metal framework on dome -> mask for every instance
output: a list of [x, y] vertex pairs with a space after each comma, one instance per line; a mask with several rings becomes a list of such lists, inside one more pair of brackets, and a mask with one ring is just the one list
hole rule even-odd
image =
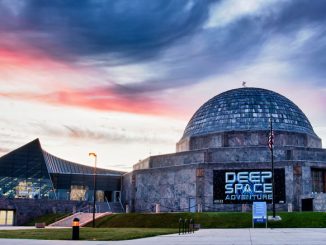
[[308, 119], [298, 106], [285, 97], [275, 92], [265, 89], [249, 87], [244, 87], [224, 92], [214, 97], [205, 103], [198, 109], [189, 122], [185, 130], [182, 138], [194, 136], [204, 135], [212, 133], [232, 131], [247, 131], [268, 130], [270, 117], [272, 117], [274, 122], [274, 130], [303, 133], [318, 137], [315, 133]]

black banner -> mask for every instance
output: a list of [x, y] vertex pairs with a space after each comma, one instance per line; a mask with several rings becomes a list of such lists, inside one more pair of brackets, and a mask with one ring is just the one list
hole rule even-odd
[[[215, 204], [240, 204], [251, 203], [255, 201], [264, 201], [268, 203], [272, 203], [273, 194], [272, 191], [272, 172], [270, 169], [264, 170], [251, 169], [247, 170], [214, 170], [213, 178], [213, 198]], [[275, 203], [286, 203], [285, 186], [285, 173], [284, 169], [274, 169], [275, 193]]]

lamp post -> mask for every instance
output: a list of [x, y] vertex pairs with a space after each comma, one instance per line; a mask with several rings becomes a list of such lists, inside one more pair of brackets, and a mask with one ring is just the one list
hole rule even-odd
[[272, 204], [273, 218], [275, 218], [275, 193], [275, 187], [274, 170], [274, 135], [273, 128], [272, 115], [270, 118], [270, 128], [269, 143], [269, 147], [271, 152], [271, 156], [272, 180]]
[[92, 152], [90, 153], [89, 154], [90, 157], [94, 157], [95, 158], [95, 162], [93, 176], [93, 182], [94, 180], [93, 185], [94, 188], [93, 192], [94, 190], [93, 201], [93, 216], [92, 227], [95, 228], [95, 212], [96, 196], [96, 169], [97, 161], [97, 157], [96, 153]]

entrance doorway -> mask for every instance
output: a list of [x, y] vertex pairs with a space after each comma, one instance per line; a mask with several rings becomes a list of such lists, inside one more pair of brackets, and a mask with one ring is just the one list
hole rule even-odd
[[14, 224], [14, 211], [12, 210], [0, 210], [0, 226], [13, 226]]
[[313, 198], [308, 198], [306, 199], [302, 199], [302, 211], [313, 211]]
[[106, 191], [104, 192], [105, 198], [105, 200], [109, 201], [107, 202], [112, 202], [112, 191]]

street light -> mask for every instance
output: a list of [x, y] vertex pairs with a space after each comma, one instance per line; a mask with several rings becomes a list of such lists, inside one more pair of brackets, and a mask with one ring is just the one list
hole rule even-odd
[[92, 227], [95, 228], [95, 211], [96, 195], [96, 169], [97, 161], [97, 157], [96, 153], [93, 152], [89, 153], [90, 158], [91, 157], [94, 157], [95, 159], [95, 163], [93, 175], [94, 185], [93, 184], [94, 189], [93, 202], [93, 218]]
[[276, 214], [275, 207], [275, 194], [276, 196], [275, 190], [275, 186], [274, 169], [274, 138], [273, 123], [272, 116], [270, 116], [270, 125], [269, 142], [269, 146], [271, 154], [271, 159], [272, 177], [272, 205], [273, 217], [275, 220], [275, 212]]

